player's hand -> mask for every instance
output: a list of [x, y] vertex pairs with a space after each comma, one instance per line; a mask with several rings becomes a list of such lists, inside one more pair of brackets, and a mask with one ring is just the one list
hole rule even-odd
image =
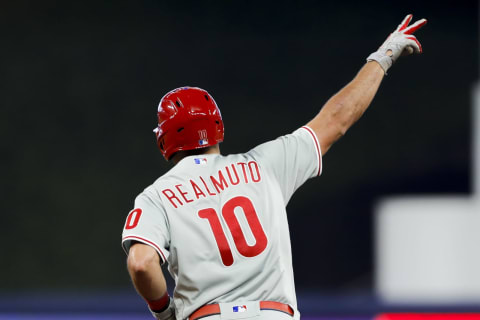
[[422, 46], [413, 33], [419, 29], [427, 23], [426, 19], [419, 20], [409, 26], [413, 16], [414, 15], [408, 14], [396, 29], [386, 40], [377, 51], [371, 54], [367, 59], [367, 61], [377, 61], [387, 74], [387, 71], [398, 58], [400, 55], [408, 55], [414, 53], [418, 54], [422, 52]]

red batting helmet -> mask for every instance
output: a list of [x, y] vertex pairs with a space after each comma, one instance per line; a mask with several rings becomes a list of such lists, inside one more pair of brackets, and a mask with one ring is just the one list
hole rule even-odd
[[157, 144], [164, 157], [169, 160], [175, 152], [185, 150], [190, 150], [208, 147], [223, 141], [224, 135], [224, 128], [222, 119], [219, 108], [211, 95], [206, 91], [200, 88], [192, 87], [181, 87], [168, 92], [160, 101], [158, 109], [158, 127], [154, 129], [157, 140]]

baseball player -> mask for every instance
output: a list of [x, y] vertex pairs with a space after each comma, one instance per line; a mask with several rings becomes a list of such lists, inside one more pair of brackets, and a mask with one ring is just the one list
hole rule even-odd
[[[166, 159], [176, 165], [137, 196], [133, 210], [128, 214], [124, 228], [122, 244], [128, 256], [127, 262], [128, 270], [137, 291], [146, 301], [154, 317], [161, 320], [174, 319], [206, 320], [225, 319], [300, 319], [295, 293], [288, 223], [285, 207], [293, 194], [307, 179], [321, 175], [322, 169], [322, 157], [337, 140], [360, 118], [371, 102], [385, 74], [399, 56], [414, 53], [421, 53], [422, 49], [413, 33], [427, 23], [424, 18], [409, 26], [413, 15], [408, 15], [377, 51], [368, 56], [367, 61], [353, 80], [330, 99], [313, 120], [292, 133], [262, 144], [244, 154], [220, 155], [219, 143], [223, 141], [224, 129], [221, 114], [212, 96], [201, 88], [183, 87], [170, 91], [161, 99], [158, 109], [158, 126], [155, 130], [158, 147]], [[175, 282], [173, 298], [169, 297], [161, 266], [168, 262], [168, 269]]]

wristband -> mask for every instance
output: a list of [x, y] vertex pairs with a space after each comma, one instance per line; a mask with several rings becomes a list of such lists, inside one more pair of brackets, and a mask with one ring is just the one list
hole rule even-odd
[[168, 294], [168, 292], [166, 292], [160, 299], [154, 300], [146, 300], [147, 303], [150, 309], [151, 310], [155, 312], [161, 312], [165, 310], [169, 306], [170, 298]]

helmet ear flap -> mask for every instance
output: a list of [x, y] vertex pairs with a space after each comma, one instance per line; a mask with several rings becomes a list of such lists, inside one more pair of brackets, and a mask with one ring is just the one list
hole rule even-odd
[[164, 144], [164, 140], [162, 137], [161, 141], [160, 139], [158, 145], [161, 151], [164, 152], [165, 150]]

